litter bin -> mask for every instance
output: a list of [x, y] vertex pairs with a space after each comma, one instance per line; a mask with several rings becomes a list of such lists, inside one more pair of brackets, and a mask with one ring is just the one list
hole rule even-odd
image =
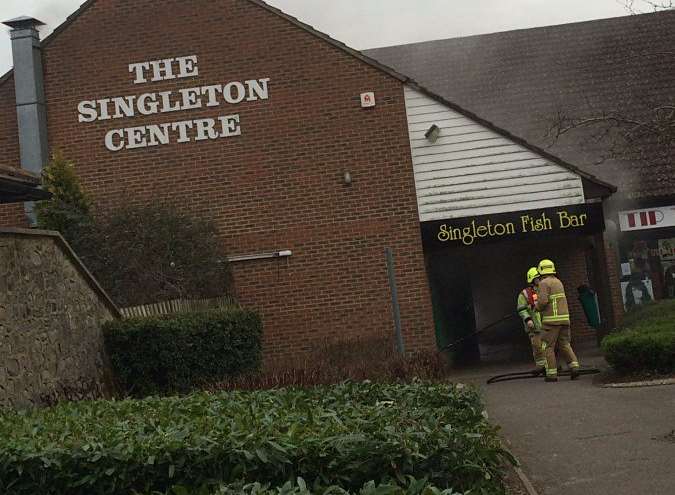
[[583, 308], [588, 324], [595, 329], [600, 329], [601, 319], [597, 294], [594, 290], [586, 285], [582, 285], [578, 287], [579, 299]]

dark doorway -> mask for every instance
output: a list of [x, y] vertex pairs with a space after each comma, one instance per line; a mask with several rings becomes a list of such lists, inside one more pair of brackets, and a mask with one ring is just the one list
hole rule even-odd
[[447, 253], [434, 253], [427, 256], [427, 272], [432, 296], [437, 344], [440, 350], [461, 339], [463, 340], [449, 350], [453, 363], [461, 366], [477, 363], [480, 359], [480, 354], [477, 335], [473, 335], [476, 329], [470, 268], [466, 259], [460, 256], [452, 256]]
[[[531, 361], [531, 349], [529, 340], [516, 311], [518, 293], [526, 286], [526, 272], [542, 258], [553, 257], [562, 268], [571, 264], [570, 253], [579, 251], [580, 243], [552, 239], [545, 241], [518, 241], [494, 243], [468, 248], [454, 248], [427, 253], [427, 270], [432, 296], [437, 344], [439, 349], [460, 339], [466, 339], [452, 349], [452, 362], [457, 365], [468, 365], [482, 362]], [[576, 292], [575, 284], [568, 284], [571, 298]]]

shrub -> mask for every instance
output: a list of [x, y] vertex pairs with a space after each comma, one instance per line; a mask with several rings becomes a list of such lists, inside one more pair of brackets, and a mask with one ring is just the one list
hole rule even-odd
[[112, 210], [106, 216], [96, 212], [91, 200], [82, 188], [73, 163], [57, 152], [43, 171], [43, 184], [52, 195], [51, 199], [37, 203], [35, 209], [39, 228], [59, 231], [118, 305], [126, 307], [177, 299], [198, 298], [203, 299], [231, 295], [232, 279], [229, 264], [214, 223], [155, 201], [148, 205], [123, 207]]
[[0, 415], [0, 492], [16, 495], [94, 495], [166, 492], [177, 487], [199, 488], [209, 483], [236, 484], [260, 483], [275, 488], [302, 477], [316, 494], [333, 485], [355, 492], [369, 482], [406, 484], [406, 477], [425, 478], [439, 488], [495, 494], [504, 493], [500, 477], [503, 458], [513, 459], [502, 448], [494, 428], [487, 422], [476, 390], [444, 384], [381, 385], [363, 382], [307, 390], [293, 389], [212, 394], [200, 393], [186, 397], [154, 398], [136, 401], [64, 403], [52, 409], [20, 413], [8, 411]]
[[255, 390], [286, 387], [310, 387], [340, 383], [346, 381], [357, 381], [370, 380], [385, 383], [411, 380], [415, 378], [429, 380], [437, 380], [445, 378], [449, 369], [447, 359], [438, 352], [418, 352], [402, 356], [396, 351], [393, 335], [366, 336], [327, 340], [317, 346], [303, 359], [284, 360], [279, 362], [267, 361], [263, 370], [227, 379], [207, 387], [212, 390]]
[[178, 314], [168, 317], [140, 318], [112, 321], [104, 324], [104, 334], [107, 351], [110, 357], [113, 370], [122, 388], [135, 397], [158, 393], [162, 394], [188, 391], [204, 384], [224, 379], [257, 369], [261, 359], [262, 322], [256, 313], [237, 308]]
[[44, 188], [52, 194], [52, 198], [37, 203], [35, 207], [38, 227], [42, 229], [58, 231], [76, 250], [79, 246], [79, 242], [84, 232], [90, 228], [93, 221], [91, 214], [91, 202], [88, 196], [84, 193], [74, 168], [74, 164], [63, 157], [59, 152], [55, 152], [42, 173]]
[[432, 485], [425, 479], [416, 479], [408, 476], [404, 483], [392, 482], [377, 484], [372, 481], [367, 483], [362, 487], [354, 491], [348, 491], [335, 485], [317, 491], [308, 486], [302, 478], [298, 478], [295, 483], [290, 481], [280, 487], [272, 487], [267, 484], [256, 483], [224, 485], [220, 484], [206, 485], [199, 488], [194, 488], [179, 486], [175, 487], [168, 493], [155, 492], [150, 495], [353, 495], [470, 495], [470, 492], [458, 492], [451, 488], [447, 489], [440, 489]]
[[134, 306], [176, 299], [203, 299], [231, 295], [232, 279], [228, 261], [214, 223], [161, 204], [144, 206], [129, 206], [114, 210], [106, 217], [98, 216], [93, 227], [86, 231], [78, 245], [78, 254], [118, 305], [124, 307]]
[[622, 372], [635, 372], [660, 373], [667, 374], [675, 371], [675, 330], [659, 330], [654, 326], [643, 326], [638, 329], [620, 332], [603, 338], [602, 347], [607, 362], [616, 370]]
[[602, 348], [608, 363], [616, 370], [623, 373], [671, 373], [675, 371], [675, 301], [663, 301], [637, 308], [626, 315], [624, 326], [620, 331], [609, 335], [603, 339]]
[[393, 383], [407, 381], [414, 379], [437, 380], [447, 376], [448, 368], [447, 360], [441, 354], [433, 352], [425, 353], [420, 352], [403, 357], [394, 355], [375, 361], [355, 361], [337, 366], [332, 366], [321, 358], [290, 366], [267, 366], [261, 371], [230, 378], [206, 387], [211, 390], [256, 390], [289, 387], [299, 387], [304, 388], [341, 383], [346, 380], [355, 381], [369, 380], [381, 383]]

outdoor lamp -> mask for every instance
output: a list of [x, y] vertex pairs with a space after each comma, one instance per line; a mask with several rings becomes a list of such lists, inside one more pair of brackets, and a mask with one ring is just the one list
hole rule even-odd
[[440, 128], [435, 124], [433, 124], [425, 133], [425, 138], [431, 142], [431, 143], [435, 143], [437, 140], [440, 134]]

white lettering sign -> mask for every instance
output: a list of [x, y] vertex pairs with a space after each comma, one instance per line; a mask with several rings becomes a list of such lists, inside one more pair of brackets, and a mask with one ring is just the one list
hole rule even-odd
[[[129, 95], [81, 101], [78, 105], [78, 121], [82, 123], [132, 118], [138, 115], [149, 116], [158, 114], [201, 109], [269, 99], [269, 78], [262, 78], [182, 88], [175, 91], [147, 92], [137, 95]], [[104, 143], [108, 150], [116, 152], [126, 149], [134, 149], [194, 141], [204, 141], [241, 135], [240, 115], [234, 114], [219, 117], [113, 129], [106, 133]], [[197, 55], [186, 56], [134, 63], [128, 66], [134, 84], [145, 84], [168, 80], [197, 77], [199, 73]]]

